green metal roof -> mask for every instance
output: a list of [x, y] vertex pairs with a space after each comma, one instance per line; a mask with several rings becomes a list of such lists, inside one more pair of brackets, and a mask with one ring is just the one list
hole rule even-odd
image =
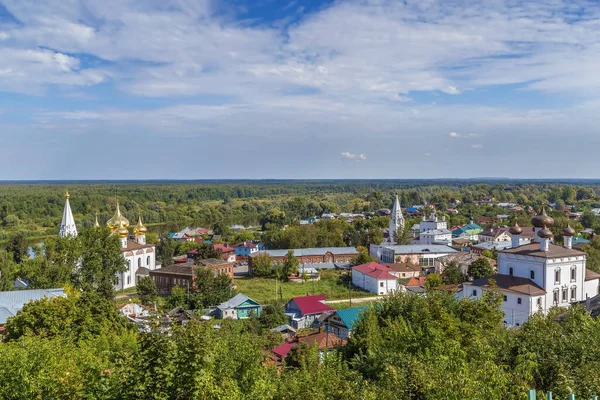
[[353, 328], [355, 324], [359, 321], [362, 311], [369, 308], [366, 306], [360, 306], [358, 307], [350, 308], [336, 311], [339, 317], [348, 328]]

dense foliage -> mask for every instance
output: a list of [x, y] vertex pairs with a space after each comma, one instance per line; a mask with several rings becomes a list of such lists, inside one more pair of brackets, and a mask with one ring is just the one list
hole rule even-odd
[[[600, 322], [591, 318], [583, 308], [575, 307], [557, 317], [556, 311], [547, 316], [537, 315], [517, 330], [502, 327], [501, 296], [490, 291], [481, 301], [456, 300], [450, 295], [435, 290], [426, 297], [403, 294], [394, 295], [367, 311], [343, 353], [329, 352], [322, 362], [314, 348], [299, 347], [290, 353], [287, 366], [279, 371], [267, 359], [268, 350], [281, 343], [281, 337], [268, 331], [281, 320], [279, 305], [268, 311], [269, 318], [253, 318], [244, 321], [222, 320], [216, 330], [214, 321], [192, 321], [183, 327], [173, 326], [169, 335], [125, 329], [109, 302], [98, 296], [94, 300], [74, 297], [57, 301], [40, 301], [28, 307], [9, 324], [10, 340], [0, 345], [0, 399], [58, 398], [79, 399], [198, 399], [477, 399], [524, 398], [527, 389], [552, 390], [559, 399], [572, 392], [585, 399], [600, 392]], [[58, 308], [61, 318], [43, 321]]]

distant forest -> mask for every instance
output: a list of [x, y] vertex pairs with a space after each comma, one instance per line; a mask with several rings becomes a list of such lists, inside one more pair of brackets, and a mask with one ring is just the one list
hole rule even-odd
[[572, 204], [579, 212], [600, 206], [600, 180], [530, 180], [475, 179], [470, 180], [299, 180], [229, 181], [65, 182], [5, 182], [0, 184], [0, 242], [13, 233], [21, 232], [30, 237], [40, 237], [57, 233], [64, 205], [64, 193], [67, 188], [71, 195], [70, 201], [77, 224], [83, 227], [92, 225], [97, 211], [102, 224], [114, 213], [117, 199], [125, 216], [134, 222], [139, 211], [147, 224], [186, 223], [198, 223], [210, 228], [218, 224], [264, 224], [270, 214], [282, 212], [287, 223], [303, 218], [313, 217], [330, 212], [370, 212], [383, 208], [390, 208], [395, 194], [398, 194], [403, 207], [418, 204], [434, 204], [441, 213], [456, 200], [460, 200], [459, 213], [452, 223], [466, 222], [469, 218], [503, 211], [497, 207], [474, 207], [473, 203], [483, 198], [492, 198], [500, 202], [513, 202], [538, 208], [542, 205], [556, 204], [557, 208]]

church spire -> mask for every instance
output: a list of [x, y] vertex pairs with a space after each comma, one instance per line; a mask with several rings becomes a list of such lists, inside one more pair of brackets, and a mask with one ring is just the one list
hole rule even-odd
[[396, 195], [394, 204], [392, 209], [391, 216], [389, 224], [389, 241], [392, 243], [397, 243], [396, 235], [398, 230], [404, 230], [404, 217], [403, 217], [399, 201], [398, 195]]
[[62, 220], [59, 231], [59, 237], [77, 237], [77, 230], [74, 219], [71, 209], [69, 200], [70, 196], [68, 189], [65, 193], [65, 205]]
[[96, 211], [95, 215], [95, 219], [94, 228], [99, 228], [100, 226], [98, 219], [98, 211]]

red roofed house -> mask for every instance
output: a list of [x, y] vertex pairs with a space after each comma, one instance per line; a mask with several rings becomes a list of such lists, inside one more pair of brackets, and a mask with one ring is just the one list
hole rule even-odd
[[393, 270], [387, 266], [379, 264], [375, 262], [369, 262], [369, 263], [356, 266], [352, 268], [352, 283], [357, 286], [362, 288], [368, 291], [379, 295], [383, 295], [394, 292], [398, 289], [397, 277], [392, 274]]
[[318, 348], [321, 358], [326, 349], [330, 351], [344, 346], [347, 344], [347, 340], [339, 337], [332, 333], [328, 333], [324, 331], [319, 332], [304, 336], [299, 337], [293, 341], [285, 343], [271, 350], [271, 360], [275, 361], [278, 365], [282, 363], [293, 347], [300, 343], [306, 343], [311, 347], [315, 346]]
[[304, 296], [292, 298], [285, 306], [285, 311], [288, 316], [291, 325], [295, 328], [309, 328], [318, 325], [319, 317], [325, 312], [336, 310], [322, 302], [326, 299], [326, 295], [322, 295]]
[[228, 245], [220, 244], [216, 244], [212, 247], [216, 250], [216, 249], [220, 249], [222, 253], [222, 257], [225, 261], [230, 262], [235, 262], [236, 260], [235, 248], [229, 247]]

